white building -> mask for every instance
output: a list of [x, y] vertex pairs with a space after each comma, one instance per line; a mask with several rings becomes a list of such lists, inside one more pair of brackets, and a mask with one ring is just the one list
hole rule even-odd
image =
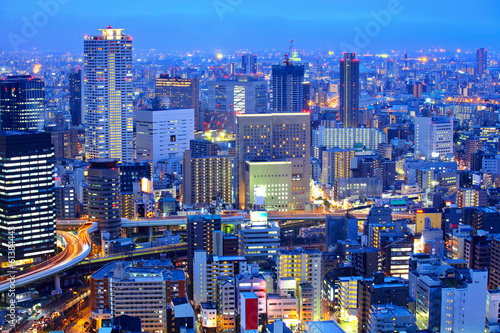
[[[409, 310], [404, 307], [388, 304], [372, 306], [368, 326], [368, 333], [380, 333], [407, 332], [415, 331], [417, 328], [415, 324], [416, 318]], [[413, 330], [409, 329], [413, 327]]]
[[202, 320], [202, 327], [205, 329], [215, 329], [217, 326], [217, 310], [215, 306], [211, 303], [202, 303], [201, 306], [201, 312], [200, 312]]
[[[278, 278], [284, 278], [291, 277], [296, 280], [297, 286], [303, 283], [310, 283], [314, 289], [314, 320], [319, 320], [321, 315], [321, 290], [322, 286], [321, 275], [321, 268], [322, 252], [316, 249], [307, 249], [297, 248], [293, 250], [280, 250], [278, 260]], [[296, 295], [298, 295], [298, 290], [296, 290]]]
[[370, 150], [377, 150], [380, 143], [386, 143], [386, 135], [381, 131], [375, 128], [335, 128], [325, 127], [324, 125], [320, 125], [317, 130], [313, 130], [312, 139], [312, 145], [324, 146], [328, 149], [336, 148], [345, 149], [352, 149], [356, 144], [360, 144]]
[[485, 268], [484, 270], [469, 270], [471, 281], [463, 284], [457, 287], [452, 286], [447, 288], [443, 287], [441, 291], [441, 332], [456, 332], [479, 333], [483, 333], [485, 329], [484, 325], [486, 316], [487, 287], [488, 279], [488, 273]]
[[278, 294], [267, 294], [267, 317], [269, 325], [275, 321], [275, 320], [280, 319], [290, 328], [293, 330], [297, 325], [299, 321], [299, 314], [298, 316], [299, 309], [298, 300], [296, 297], [289, 295], [285, 296], [281, 296]]
[[190, 140], [194, 139], [194, 109], [169, 109], [167, 110], [138, 110], [136, 114], [136, 138], [137, 160], [158, 162], [162, 160], [167, 160], [171, 158], [182, 158], [185, 151], [189, 149]]
[[491, 172], [492, 174], [497, 175], [500, 173], [500, 155], [495, 155], [495, 157], [491, 158], [483, 158], [482, 161], [482, 169], [486, 170], [487, 172]]
[[447, 117], [414, 117], [415, 132], [415, 142], [414, 146], [416, 159], [423, 155], [426, 159], [439, 158], [437, 157], [444, 158], [448, 154], [453, 154], [453, 118]]
[[109, 27], [105, 29], [99, 29], [103, 32], [98, 36], [85, 36], [84, 43], [83, 97], [84, 118], [86, 130], [85, 135], [85, 152], [87, 160], [94, 158], [114, 158], [119, 159], [123, 162], [132, 162], [134, 158], [133, 125], [132, 45], [132, 38], [122, 33], [122, 29], [113, 29]]
[[239, 240], [239, 254], [248, 258], [261, 257], [271, 257], [276, 256], [280, 247], [280, 228], [277, 223], [268, 221], [266, 211], [250, 211], [250, 221], [241, 225], [238, 232]]
[[[244, 275], [242, 276], [238, 276], [239, 280], [237, 282], [237, 287], [238, 293], [247, 292], [253, 292], [258, 298], [258, 308], [259, 314], [266, 314], [267, 285], [266, 280], [260, 277]], [[241, 298], [238, 303], [241, 304]]]
[[487, 299], [486, 316], [486, 320], [487, 332], [500, 332], [500, 290], [488, 290]]
[[245, 257], [241, 256], [225, 256], [207, 255], [206, 251], [201, 250], [197, 250], [194, 255], [193, 272], [193, 300], [196, 305], [207, 302], [215, 302], [217, 297], [217, 292], [216, 288], [217, 284], [217, 277], [224, 277], [233, 276], [247, 271], [247, 262]]

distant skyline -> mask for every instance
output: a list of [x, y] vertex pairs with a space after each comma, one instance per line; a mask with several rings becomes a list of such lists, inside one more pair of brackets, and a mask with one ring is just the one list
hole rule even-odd
[[134, 49], [156, 49], [160, 51], [191, 50], [232, 50], [241, 49], [258, 50], [269, 49], [286, 50], [291, 38], [295, 41], [294, 46], [297, 50], [368, 51], [385, 51], [395, 48], [411, 51], [436, 47], [452, 50], [460, 49], [471, 50], [482, 47], [495, 51], [499, 49], [500, 19], [500, 0], [486, 0], [475, 3], [469, 1], [361, 0], [350, 2], [334, 0], [273, 0], [185, 0], [181, 1], [165, 0], [122, 1], [74, 0], [19, 0], [15, 1], [4, 1], [0, 10], [0, 23], [3, 32], [0, 36], [0, 45], [4, 51], [40, 49], [59, 51], [83, 51], [83, 35], [97, 35], [99, 30], [109, 25], [120, 29], [134, 38]]

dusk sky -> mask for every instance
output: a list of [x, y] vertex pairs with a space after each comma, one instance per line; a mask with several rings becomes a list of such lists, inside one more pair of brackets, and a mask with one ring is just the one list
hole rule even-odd
[[[111, 25], [116, 28], [121, 28], [134, 37], [134, 49], [181, 50], [232, 50], [245, 49], [254, 50], [271, 49], [286, 50], [290, 39], [294, 39], [295, 49], [345, 51], [345, 45], [351, 45], [367, 51], [386, 51], [397, 48], [411, 51], [434, 46], [454, 50], [458, 48], [472, 50], [483, 46], [497, 52], [500, 42], [500, 0], [467, 1], [463, 0], [414, 1], [408, 0], [359, 0], [355, 1], [321, 0], [160, 0], [123, 1], [77, 0], [25, 0], [3, 1], [0, 9], [0, 25], [2, 29], [0, 44], [5, 51], [34, 48], [62, 51], [82, 51], [84, 35], [99, 34], [98, 29]], [[387, 10], [391, 5], [397, 10], [389, 16], [389, 24], [376, 23], [373, 13]], [[51, 16], [45, 14], [40, 3], [58, 3], [58, 8], [51, 7]], [[368, 27], [373, 29], [367, 39], [357, 36]], [[38, 19], [36, 32], [25, 27], [33, 23], [34, 18]]]

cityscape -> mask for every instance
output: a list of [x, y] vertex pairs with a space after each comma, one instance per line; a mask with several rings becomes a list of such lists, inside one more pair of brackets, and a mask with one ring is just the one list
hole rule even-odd
[[2, 4], [0, 44], [0, 332], [111, 333], [500, 333], [500, 52], [500, 2], [488, 0], [472, 5], [461, 0], [452, 5], [395, 0], [346, 3], [323, 1], [166, 0], [122, 1], [24, 0]]

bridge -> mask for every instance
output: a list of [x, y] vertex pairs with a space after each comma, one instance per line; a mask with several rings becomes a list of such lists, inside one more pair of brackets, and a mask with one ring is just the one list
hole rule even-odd
[[91, 242], [89, 234], [98, 230], [98, 223], [85, 223], [78, 231], [77, 235], [67, 232], [61, 232], [66, 245], [63, 251], [54, 257], [47, 261], [43, 262], [28, 269], [17, 273], [4, 275], [0, 277], [0, 293], [9, 290], [12, 281], [16, 288], [31, 284], [41, 279], [56, 275], [78, 264], [90, 254], [91, 248]]

